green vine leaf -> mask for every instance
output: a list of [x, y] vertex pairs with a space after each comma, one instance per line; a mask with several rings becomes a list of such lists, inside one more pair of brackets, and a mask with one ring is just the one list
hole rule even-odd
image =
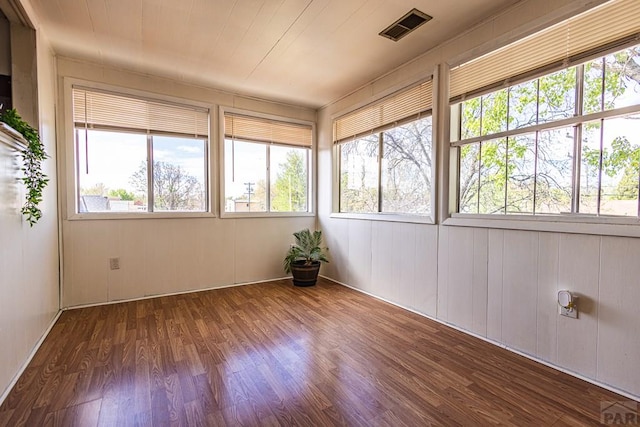
[[42, 163], [47, 157], [44, 146], [41, 141], [37, 130], [32, 127], [22, 119], [15, 109], [9, 109], [0, 116], [0, 120], [19, 132], [27, 142], [27, 148], [22, 151], [23, 165], [22, 170], [25, 176], [21, 179], [27, 188], [27, 192], [21, 212], [26, 218], [31, 227], [42, 217], [42, 212], [39, 207], [43, 197], [42, 193], [49, 181], [48, 177], [42, 171]]

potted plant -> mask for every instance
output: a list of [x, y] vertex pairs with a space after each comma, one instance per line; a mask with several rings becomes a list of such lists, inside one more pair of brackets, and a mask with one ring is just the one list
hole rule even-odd
[[27, 147], [22, 151], [23, 165], [22, 170], [25, 176], [21, 178], [27, 189], [26, 199], [21, 212], [26, 218], [27, 222], [32, 226], [41, 218], [42, 212], [39, 205], [43, 197], [43, 191], [49, 181], [48, 177], [42, 172], [42, 162], [48, 157], [45, 151], [45, 148], [41, 141], [37, 130], [32, 127], [25, 121], [20, 116], [15, 109], [9, 109], [0, 115], [0, 122], [4, 123], [23, 136], [27, 143]]
[[326, 248], [321, 248], [322, 236], [322, 232], [318, 230], [311, 233], [309, 228], [293, 233], [295, 240], [295, 244], [291, 246], [283, 262], [284, 269], [286, 273], [291, 273], [293, 277], [293, 283], [297, 286], [312, 286], [316, 284], [318, 274], [322, 262], [329, 262], [325, 254]]

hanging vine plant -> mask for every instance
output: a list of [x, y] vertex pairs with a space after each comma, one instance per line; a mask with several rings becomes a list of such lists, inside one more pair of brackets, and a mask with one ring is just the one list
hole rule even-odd
[[41, 218], [42, 212], [39, 207], [43, 197], [43, 191], [49, 181], [48, 177], [42, 171], [42, 163], [47, 157], [44, 147], [41, 141], [37, 130], [32, 127], [22, 119], [15, 109], [9, 109], [0, 116], [0, 120], [21, 134], [27, 142], [27, 147], [22, 151], [23, 165], [22, 170], [25, 176], [21, 178], [27, 189], [26, 200], [20, 212], [25, 216], [28, 223], [32, 226]]

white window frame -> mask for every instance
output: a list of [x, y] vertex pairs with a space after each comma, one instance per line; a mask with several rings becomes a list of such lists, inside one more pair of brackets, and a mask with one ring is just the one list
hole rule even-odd
[[[458, 191], [459, 169], [457, 155], [459, 146], [473, 143], [498, 139], [505, 136], [512, 136], [539, 130], [582, 124], [599, 119], [620, 117], [626, 115], [640, 113], [640, 105], [636, 105], [580, 115], [554, 122], [536, 125], [527, 128], [511, 130], [483, 136], [470, 138], [461, 141], [448, 138], [449, 158], [449, 201], [448, 217], [443, 220], [443, 225], [554, 232], [632, 237], [640, 237], [640, 217], [631, 217], [607, 215], [599, 215], [570, 212], [558, 214], [492, 214], [458, 213]], [[510, 86], [573, 67], [577, 67], [587, 62], [638, 44], [637, 38], [613, 44], [593, 48], [590, 53], [583, 55], [577, 61], [568, 61], [561, 67], [546, 68], [528, 73], [526, 77], [510, 80]], [[450, 118], [447, 122], [447, 126], [453, 126], [453, 121], [459, 119], [458, 113], [454, 110], [459, 101], [457, 100], [447, 107]], [[492, 93], [503, 88], [498, 85], [491, 85], [488, 90], [477, 90], [473, 96]], [[574, 156], [572, 174], [572, 190], [576, 187], [575, 164], [581, 160]], [[576, 197], [572, 193], [572, 208], [576, 207]], [[577, 97], [576, 102], [582, 99]]]
[[438, 69], [426, 75], [422, 75], [420, 79], [409, 84], [405, 83], [395, 86], [372, 98], [331, 115], [332, 125], [339, 118], [371, 105], [379, 103], [415, 86], [419, 85], [431, 80], [433, 92], [431, 114], [432, 121], [431, 174], [431, 189], [430, 193], [431, 207], [429, 214], [421, 215], [402, 213], [382, 212], [362, 213], [340, 212], [340, 145], [331, 141], [332, 159], [332, 210], [330, 216], [332, 218], [353, 219], [421, 224], [435, 224], [436, 214], [438, 205], [437, 194], [437, 189], [439, 185], [437, 178], [437, 146], [438, 116], [439, 112], [437, 106], [438, 80]]
[[[454, 148], [496, 140], [515, 137], [520, 135], [533, 134], [539, 131], [551, 130], [559, 128], [577, 127], [581, 129], [587, 123], [605, 119], [609, 119], [640, 114], [640, 104], [592, 113], [582, 113], [582, 94], [576, 94], [575, 109], [581, 112], [576, 111], [572, 117], [557, 120], [494, 133], [486, 135], [467, 138], [463, 140], [450, 141], [450, 147]], [[531, 216], [535, 217], [556, 216], [570, 216], [584, 218], [591, 217], [621, 219], [640, 219], [640, 196], [638, 200], [639, 215], [635, 216], [620, 216], [601, 214], [597, 215], [575, 212], [579, 203], [580, 191], [579, 175], [575, 172], [579, 170], [581, 159], [581, 142], [578, 138], [573, 144], [574, 158], [572, 159], [571, 212], [563, 212], [558, 214], [542, 213], [525, 214], [519, 215], [501, 213], [493, 214], [487, 214], [487, 216], [519, 217]], [[581, 90], [584, 76], [580, 71], [584, 64], [579, 65], [573, 65], [547, 73], [541, 74], [541, 78], [576, 66], [576, 90]], [[457, 126], [461, 125], [460, 109], [462, 102], [451, 106], [451, 117], [455, 119]], [[459, 173], [455, 177], [456, 192], [457, 200], [459, 189]], [[460, 213], [455, 210], [455, 215], [485, 215], [474, 213]], [[499, 89], [487, 93], [489, 94], [496, 93]], [[597, 54], [596, 58], [601, 57]]]
[[[66, 200], [64, 218], [70, 220], [104, 220], [137, 219], [188, 218], [211, 218], [216, 216], [212, 208], [215, 194], [214, 189], [215, 180], [212, 167], [215, 163], [215, 150], [212, 141], [212, 125], [214, 106], [206, 103], [132, 89], [96, 82], [73, 78], [65, 77], [63, 82], [64, 102], [64, 158], [64, 176]], [[107, 91], [126, 96], [155, 100], [182, 105], [192, 106], [209, 110], [209, 136], [206, 141], [206, 192], [207, 202], [205, 211], [196, 212], [180, 211], [140, 212], [79, 212], [77, 203], [78, 199], [78, 181], [76, 176], [78, 163], [75, 136], [75, 128], [73, 120], [73, 109], [72, 92], [74, 86], [80, 86], [90, 89]]]
[[[316, 183], [317, 179], [316, 166], [317, 162], [316, 123], [311, 121], [295, 119], [287, 117], [251, 111], [230, 107], [220, 106], [219, 110], [218, 119], [219, 127], [218, 132], [219, 148], [219, 206], [221, 218], [254, 218], [277, 217], [314, 217], [316, 214], [317, 198]], [[225, 209], [225, 145], [225, 131], [224, 127], [225, 119], [225, 114], [233, 114], [265, 119], [300, 125], [310, 126], [312, 134], [312, 144], [309, 150], [308, 173], [309, 178], [307, 200], [308, 207], [306, 212], [272, 212], [268, 211], [260, 212], [226, 212]], [[269, 180], [270, 172], [269, 167], [265, 164], [267, 175], [267, 200], [270, 196]], [[269, 162], [269, 156], [267, 156], [267, 162]], [[268, 142], [263, 145], [269, 146]]]

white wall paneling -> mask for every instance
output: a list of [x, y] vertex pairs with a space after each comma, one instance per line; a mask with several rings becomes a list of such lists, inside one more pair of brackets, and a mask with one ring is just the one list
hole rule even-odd
[[502, 317], [502, 336], [505, 344], [516, 349], [529, 354], [535, 354], [536, 344], [537, 286], [538, 234], [536, 233], [509, 230], [505, 232], [503, 254], [503, 294]]
[[449, 272], [449, 256], [442, 256], [440, 254], [449, 253], [449, 240], [451, 227], [439, 227], [437, 246], [436, 250], [437, 256], [437, 275], [436, 279], [437, 283], [436, 300], [436, 314], [438, 318], [444, 321], [448, 321], [448, 294]]
[[377, 222], [372, 224], [372, 236], [371, 251], [372, 255], [371, 278], [371, 293], [372, 293], [388, 300], [394, 300], [398, 292], [396, 288], [387, 285], [394, 280], [394, 275], [393, 266], [395, 263], [394, 250], [393, 245], [388, 243], [393, 241], [393, 227], [394, 223], [388, 222]]
[[562, 316], [557, 316], [557, 338], [558, 342], [557, 353], [557, 363], [562, 366], [572, 371], [579, 372], [591, 378], [595, 378], [596, 372], [597, 339], [598, 333], [598, 295], [600, 260], [600, 236], [571, 235], [560, 235], [558, 270], [558, 288], [569, 290], [579, 295], [579, 320]]
[[552, 233], [540, 233], [539, 240], [537, 282], [537, 324], [536, 328], [537, 338], [537, 355], [542, 359], [555, 364], [557, 360], [558, 341], [557, 328], [559, 319], [558, 312], [559, 307], [556, 303], [558, 289], [559, 248], [561, 235]]
[[349, 220], [335, 220], [331, 222], [331, 230], [322, 223], [320, 223], [320, 229], [323, 230], [323, 241], [325, 246], [329, 248], [328, 255], [330, 263], [326, 264], [321, 267], [321, 274], [328, 276], [342, 283], [349, 283], [348, 275], [349, 255], [349, 239], [345, 238], [348, 234]]
[[598, 315], [597, 332], [597, 379], [605, 383], [615, 385], [640, 397], [640, 381], [638, 377], [640, 354], [640, 317], [638, 306], [640, 299], [640, 265], [638, 258], [640, 251], [640, 239], [603, 237], [601, 242], [599, 287], [596, 299]]
[[489, 230], [488, 239], [488, 252], [487, 257], [488, 261], [487, 280], [487, 338], [498, 342], [502, 342], [502, 322], [503, 314], [502, 310], [503, 302], [503, 268], [504, 242], [504, 230]]
[[486, 337], [487, 331], [488, 283], [488, 230], [484, 229], [473, 229], [473, 268], [472, 289], [471, 293], [472, 297], [472, 317], [471, 330], [477, 334]]
[[44, 192], [41, 207], [44, 216], [31, 228], [19, 212], [24, 201], [25, 189], [17, 180], [20, 175], [21, 157], [16, 150], [0, 143], [0, 293], [0, 353], [0, 401], [33, 352], [37, 344], [47, 330], [59, 310], [59, 268], [55, 133], [55, 76], [54, 59], [47, 40], [42, 35], [12, 22], [11, 27], [16, 79], [13, 89], [18, 92], [14, 97], [14, 105], [28, 122], [39, 129], [41, 138], [49, 157], [43, 164], [43, 171], [52, 179]]
[[427, 225], [415, 224], [416, 236], [415, 257], [415, 280], [413, 296], [411, 308], [421, 313], [431, 316], [436, 316], [437, 310], [437, 305], [438, 285], [437, 281], [438, 257], [438, 227]]
[[[293, 232], [309, 227], [314, 228], [314, 219], [310, 217], [288, 218], [219, 219], [211, 218], [132, 220], [108, 220], [66, 221], [64, 227], [65, 255], [64, 306], [74, 306], [224, 286], [283, 277], [282, 261], [293, 239]], [[110, 270], [109, 258], [120, 257], [120, 270]]]
[[347, 269], [348, 273], [348, 283], [351, 285], [368, 293], [371, 289], [371, 265], [372, 259], [371, 236], [372, 225], [370, 221], [350, 221], [346, 236], [349, 240]]
[[473, 317], [473, 291], [474, 243], [474, 230], [470, 228], [453, 228], [449, 230], [448, 243], [448, 249], [447, 253], [438, 253], [447, 261], [448, 281], [441, 284], [447, 287], [447, 301], [446, 305], [447, 315], [447, 320], [454, 324], [459, 325], [465, 329], [471, 330]]

